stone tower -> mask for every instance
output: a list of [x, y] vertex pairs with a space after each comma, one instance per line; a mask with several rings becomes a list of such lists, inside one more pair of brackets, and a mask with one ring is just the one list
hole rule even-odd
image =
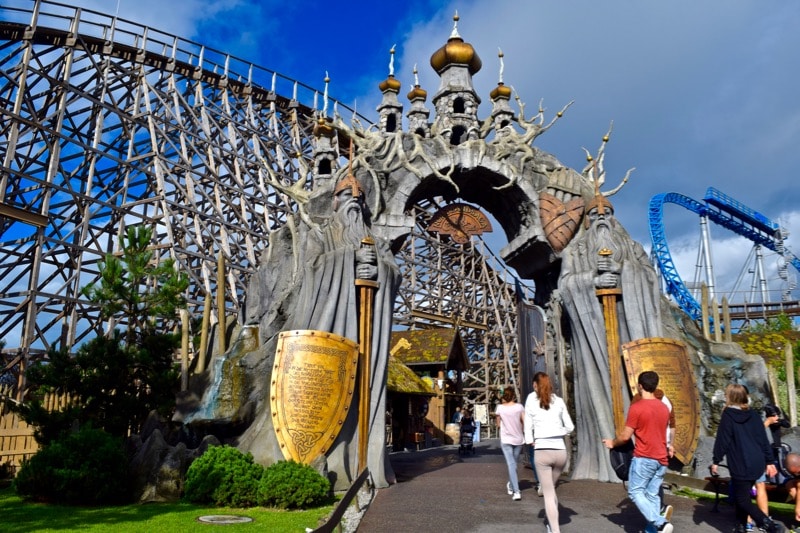
[[472, 76], [480, 70], [482, 62], [472, 46], [464, 41], [458, 33], [457, 25], [459, 18], [457, 13], [454, 17], [454, 28], [446, 44], [440, 48], [431, 56], [430, 63], [441, 79], [440, 87], [432, 99], [436, 114], [431, 134], [442, 136], [452, 145], [459, 145], [468, 140], [478, 139], [480, 135], [477, 111], [481, 100], [473, 87]]

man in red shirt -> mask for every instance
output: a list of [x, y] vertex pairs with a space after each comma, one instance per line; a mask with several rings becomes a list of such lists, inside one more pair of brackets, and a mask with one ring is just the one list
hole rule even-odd
[[628, 487], [628, 495], [648, 522], [644, 533], [672, 533], [673, 527], [660, 512], [659, 490], [662, 484], [669, 458], [674, 452], [667, 447], [666, 434], [670, 415], [669, 410], [663, 402], [655, 397], [654, 393], [657, 388], [659, 380], [658, 373], [651, 371], [645, 371], [638, 376], [637, 387], [642, 399], [631, 404], [624, 428], [615, 439], [603, 439], [603, 444], [610, 449], [622, 445], [633, 437], [635, 446], [629, 474]]

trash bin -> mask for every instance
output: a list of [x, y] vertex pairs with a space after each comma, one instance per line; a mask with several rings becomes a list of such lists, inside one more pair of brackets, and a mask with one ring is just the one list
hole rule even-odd
[[445, 427], [446, 440], [446, 444], [458, 444], [460, 437], [460, 424], [456, 423], [448, 423]]

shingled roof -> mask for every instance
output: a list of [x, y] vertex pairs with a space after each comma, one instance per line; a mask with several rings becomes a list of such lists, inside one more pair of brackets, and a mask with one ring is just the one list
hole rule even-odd
[[449, 328], [425, 329], [401, 331], [393, 331], [390, 343], [390, 353], [404, 364], [411, 367], [416, 366], [444, 365], [444, 369], [460, 371], [467, 370], [469, 364], [465, 345], [457, 329]]
[[387, 389], [392, 392], [396, 392], [410, 394], [419, 394], [432, 396], [435, 394], [430, 385], [423, 380], [408, 367], [398, 360], [397, 358], [390, 355], [388, 359]]

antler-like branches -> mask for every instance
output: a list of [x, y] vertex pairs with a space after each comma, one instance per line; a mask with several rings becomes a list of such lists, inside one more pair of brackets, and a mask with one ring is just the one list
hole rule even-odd
[[310, 196], [309, 192], [305, 188], [310, 170], [299, 153], [295, 159], [298, 163], [298, 175], [301, 177], [291, 185], [284, 183], [278, 176], [266, 160], [262, 156], [261, 160], [263, 169], [266, 175], [266, 183], [281, 193], [287, 196], [297, 204], [298, 212], [303, 220], [310, 226], [313, 226], [305, 208]]
[[[603, 137], [602, 142], [595, 157], [584, 147], [584, 151], [588, 162], [581, 173], [589, 182], [593, 187], [596, 186], [598, 190], [605, 182], [605, 170], [604, 166], [605, 150], [611, 134], [613, 130], [613, 121], [611, 121], [608, 131]], [[636, 167], [632, 167], [627, 172], [619, 184], [614, 188], [608, 191], [602, 193], [606, 198], [615, 194], [626, 184]]]

